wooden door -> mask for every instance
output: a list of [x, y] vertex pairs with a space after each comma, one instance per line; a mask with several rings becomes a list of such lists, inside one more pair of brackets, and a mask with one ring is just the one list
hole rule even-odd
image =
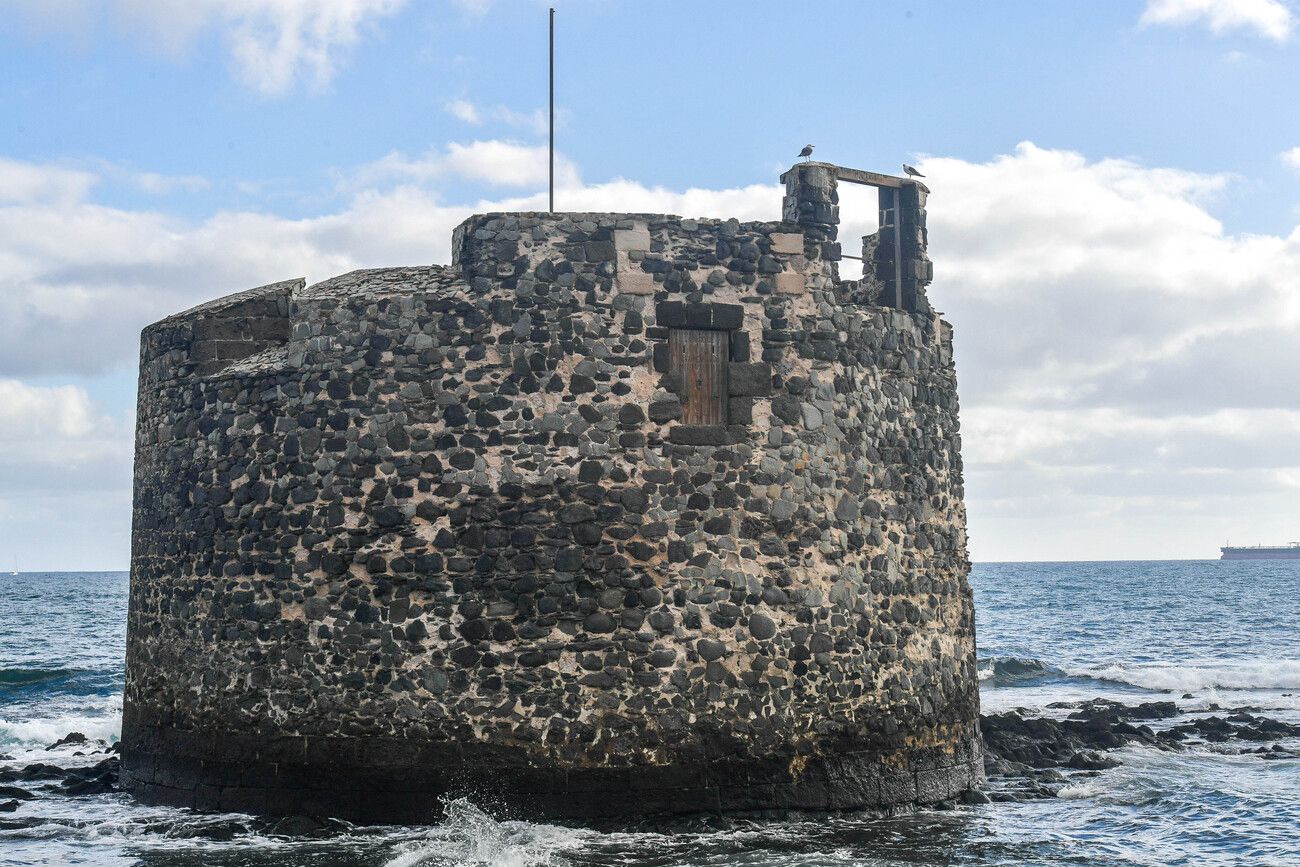
[[669, 341], [671, 369], [681, 384], [680, 396], [683, 404], [682, 423], [689, 425], [721, 425], [726, 424], [728, 332], [698, 329], [670, 329]]

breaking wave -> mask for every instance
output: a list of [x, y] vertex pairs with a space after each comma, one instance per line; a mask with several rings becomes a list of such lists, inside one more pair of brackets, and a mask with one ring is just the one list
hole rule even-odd
[[0, 749], [45, 747], [72, 732], [80, 732], [89, 738], [110, 741], [115, 740], [120, 736], [122, 700], [120, 694], [99, 698], [83, 698], [81, 707], [75, 709], [67, 706], [67, 712], [27, 719], [0, 718]]
[[1118, 662], [1101, 666], [1072, 666], [1062, 669], [1033, 657], [985, 657], [978, 661], [978, 678], [984, 686], [1024, 686], [1050, 680], [1084, 680], [1106, 682], [1156, 691], [1176, 691], [1191, 692], [1212, 689], [1300, 689], [1300, 660], [1286, 659], [1265, 660], [1261, 659], [1224, 662], [1192, 661], [1181, 663], [1157, 662]]
[[1065, 674], [1062, 670], [1034, 658], [1016, 657], [990, 657], [978, 660], [978, 678], [982, 683], [998, 686], [1013, 686], [1041, 680], [1060, 677]]
[[1245, 660], [1237, 662], [1191, 662], [1182, 664], [1160, 663], [1116, 663], [1100, 668], [1070, 670], [1069, 675], [1133, 685], [1152, 690], [1173, 691], [1194, 691], [1208, 689], [1300, 689], [1300, 660]]

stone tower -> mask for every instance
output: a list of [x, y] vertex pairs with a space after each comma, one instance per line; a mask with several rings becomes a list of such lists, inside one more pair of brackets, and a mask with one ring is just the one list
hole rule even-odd
[[[978, 702], [951, 332], [926, 303], [925, 187], [913, 181], [806, 162], [787, 171], [783, 221], [751, 223], [645, 214], [517, 213], [472, 216], [455, 231], [453, 265], [361, 270], [311, 286], [291, 280], [223, 298], [148, 326], [142, 336], [123, 750], [123, 784], [143, 800], [209, 809], [334, 815], [364, 821], [432, 821], [444, 796], [462, 794], [527, 815], [578, 818], [679, 812], [851, 808], [941, 801], [979, 783]], [[838, 280], [838, 181], [880, 186], [882, 231], [867, 239], [868, 276]]]

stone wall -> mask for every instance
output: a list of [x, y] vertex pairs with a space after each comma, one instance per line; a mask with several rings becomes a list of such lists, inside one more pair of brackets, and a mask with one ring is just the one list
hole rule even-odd
[[[581, 817], [696, 811], [853, 807], [939, 801], [979, 782], [978, 700], [950, 329], [931, 314], [860, 303], [836, 274], [831, 181], [826, 200], [802, 209], [798, 182], [786, 198], [787, 222], [745, 223], [643, 214], [483, 214], [456, 229], [453, 265], [359, 271], [309, 287], [288, 283], [288, 332], [278, 305], [244, 321], [240, 335], [284, 335], [214, 370], [201, 315], [172, 317], [143, 333], [123, 756], [125, 785], [144, 799], [208, 809], [324, 813], [371, 821], [432, 820], [441, 795], [458, 792], [531, 815]], [[671, 327], [726, 332], [726, 424], [681, 424], [686, 385], [666, 353]]]

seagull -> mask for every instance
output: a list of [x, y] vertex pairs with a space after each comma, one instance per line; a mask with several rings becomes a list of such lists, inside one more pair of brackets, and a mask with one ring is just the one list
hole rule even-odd
[[810, 159], [814, 149], [814, 145], [810, 144], [806, 144], [800, 152], [799, 156], [804, 158], [806, 161]]
[[907, 164], [903, 164], [902, 168], [905, 174], [909, 176], [923, 178], [925, 176], [912, 166]]

